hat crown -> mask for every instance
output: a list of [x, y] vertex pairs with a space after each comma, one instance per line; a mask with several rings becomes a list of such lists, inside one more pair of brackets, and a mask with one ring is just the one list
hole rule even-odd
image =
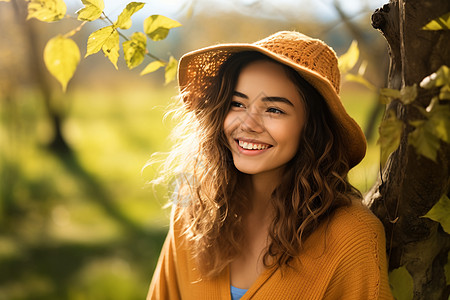
[[338, 66], [338, 60], [335, 51], [327, 45], [321, 40], [312, 38], [298, 32], [288, 31], [281, 31], [254, 43], [256, 45], [264, 48], [303, 68], [308, 69], [317, 73], [328, 80], [338, 94], [339, 93], [340, 87], [340, 74]]

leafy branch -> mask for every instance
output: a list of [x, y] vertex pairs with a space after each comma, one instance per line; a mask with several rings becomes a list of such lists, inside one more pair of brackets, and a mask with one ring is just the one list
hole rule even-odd
[[[419, 120], [408, 121], [410, 125], [415, 129], [408, 134], [408, 144], [414, 147], [417, 153], [436, 162], [438, 152], [440, 148], [440, 141], [450, 144], [450, 106], [447, 104], [450, 99], [450, 71], [448, 66], [443, 65], [434, 73], [423, 79], [419, 88], [431, 90], [439, 89], [438, 95], [433, 98], [428, 107], [424, 108], [415, 104], [415, 101], [418, 95], [418, 85], [406, 86], [400, 90], [385, 88], [379, 89], [379, 99], [384, 104], [388, 104], [393, 101], [397, 101], [404, 105], [412, 105], [419, 110], [423, 118]], [[387, 113], [379, 128], [380, 136], [378, 142], [381, 149], [381, 164], [384, 165], [391, 153], [399, 147], [401, 138], [407, 124], [397, 118], [395, 112], [390, 110]], [[365, 66], [365, 61], [362, 62], [356, 74], [349, 73], [357, 64], [359, 57], [359, 50], [356, 41], [353, 41], [346, 53], [339, 57], [339, 67], [345, 81], [352, 81], [363, 85], [374, 92], [376, 89], [374, 85], [364, 78]], [[422, 28], [424, 30], [450, 30], [450, 12], [431, 21]]]
[[[63, 35], [59, 35], [49, 40], [44, 49], [44, 61], [48, 71], [61, 83], [64, 92], [68, 83], [73, 76], [81, 59], [80, 50], [71, 37], [80, 31], [86, 23], [100, 19], [104, 19], [111, 25], [100, 28], [89, 35], [87, 43], [85, 58], [100, 51], [109, 59], [116, 69], [118, 69], [117, 63], [120, 56], [120, 37], [125, 40], [122, 44], [125, 62], [130, 70], [142, 64], [146, 56], [153, 60], [141, 71], [140, 75], [144, 75], [155, 71], [165, 66], [165, 80], [166, 84], [174, 80], [178, 62], [172, 55], [166, 62], [147, 50], [147, 37], [156, 42], [164, 39], [168, 36], [170, 29], [182, 26], [178, 22], [162, 15], [152, 15], [144, 20], [143, 32], [134, 32], [129, 38], [119, 30], [125, 30], [130, 28], [132, 24], [131, 17], [146, 4], [141, 2], [129, 2], [114, 23], [105, 13], [103, 0], [82, 0], [84, 7], [77, 11], [77, 19], [82, 22], [78, 27]], [[67, 7], [63, 0], [31, 0], [28, 4], [28, 19], [35, 18], [44, 22], [57, 22], [66, 16]]]
[[[450, 105], [447, 104], [450, 99], [450, 70], [447, 66], [443, 65], [434, 73], [422, 80], [420, 87], [424, 89], [439, 89], [439, 94], [432, 98], [431, 102], [426, 108], [416, 105], [414, 101], [418, 93], [418, 88], [416, 84], [412, 86], [407, 86], [400, 90], [390, 89], [381, 89], [380, 96], [387, 104], [391, 101], [399, 101], [404, 105], [413, 105], [422, 115], [423, 119], [409, 121], [409, 124], [415, 128], [408, 135], [408, 144], [415, 148], [416, 153], [436, 162], [437, 162], [437, 154], [440, 148], [440, 141], [450, 144]], [[380, 137], [379, 141], [381, 148], [382, 165], [384, 164], [390, 154], [397, 149], [400, 143], [400, 138], [404, 130], [406, 124], [396, 118], [395, 113], [392, 112], [380, 125]]]

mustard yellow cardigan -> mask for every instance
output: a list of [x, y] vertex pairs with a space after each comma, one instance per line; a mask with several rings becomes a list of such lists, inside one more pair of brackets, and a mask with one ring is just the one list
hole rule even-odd
[[[349, 207], [340, 208], [328, 222], [323, 222], [315, 232], [305, 241], [304, 248], [299, 255], [298, 259], [293, 264], [294, 268], [285, 267], [281, 273], [280, 268], [275, 267], [265, 270], [253, 284], [241, 299], [300, 299], [304, 300], [315, 299], [342, 299], [346, 300], [361, 299], [393, 299], [388, 282], [385, 248], [385, 236], [382, 224], [367, 208], [360, 203], [354, 203]], [[230, 280], [229, 269], [225, 269], [216, 279], [202, 279], [188, 248], [189, 243], [182, 237], [180, 224], [172, 222], [157, 265], [150, 287], [147, 299], [192, 300], [210, 299], [219, 300], [223, 299], [230, 300]]]

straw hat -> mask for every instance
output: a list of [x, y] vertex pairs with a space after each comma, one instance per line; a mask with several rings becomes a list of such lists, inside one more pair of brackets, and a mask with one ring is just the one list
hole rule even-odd
[[181, 89], [188, 87], [200, 91], [204, 90], [210, 83], [212, 78], [216, 76], [223, 62], [233, 53], [245, 51], [256, 51], [264, 54], [273, 59], [294, 69], [307, 81], [321, 93], [327, 103], [330, 110], [342, 127], [346, 144], [348, 147], [351, 168], [360, 162], [366, 153], [366, 139], [358, 124], [348, 115], [339, 97], [340, 81], [340, 75], [337, 57], [334, 51], [322, 41], [297, 32], [289, 31], [281, 31], [254, 43], [221, 44], [204, 48], [187, 53], [180, 60], [178, 70], [178, 82]]

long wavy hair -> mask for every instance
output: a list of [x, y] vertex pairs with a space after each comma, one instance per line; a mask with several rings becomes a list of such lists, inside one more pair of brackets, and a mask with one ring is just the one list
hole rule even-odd
[[[247, 176], [236, 169], [224, 131], [223, 124], [230, 107], [232, 97], [240, 71], [246, 66], [254, 61], [267, 60], [279, 63], [264, 55], [253, 51], [246, 51], [233, 54], [223, 63], [217, 76], [212, 79], [207, 89], [203, 91], [192, 90], [188, 86], [180, 95], [180, 103], [188, 103], [189, 107], [181, 107], [178, 111], [179, 122], [174, 131], [175, 137], [175, 146], [169, 154], [163, 167], [165, 175], [171, 175], [174, 190], [172, 200], [177, 212], [177, 221], [182, 222], [189, 247], [198, 263], [198, 268], [205, 277], [213, 277], [219, 274], [240, 252], [244, 243], [243, 219], [249, 210], [249, 197], [244, 183]], [[297, 154], [288, 162], [282, 179], [271, 195], [271, 203], [275, 213], [269, 229], [269, 244], [262, 259], [267, 268], [274, 265], [287, 266], [300, 253], [304, 242], [318, 226], [320, 222], [332, 214], [338, 207], [349, 205], [352, 199], [362, 195], [348, 182], [349, 160], [342, 137], [342, 128], [330, 112], [323, 97], [293, 69], [282, 64], [288, 77], [298, 88], [299, 93], [303, 96], [306, 112], [306, 121], [301, 137]], [[162, 176], [162, 180], [167, 180], [168, 176]]]

